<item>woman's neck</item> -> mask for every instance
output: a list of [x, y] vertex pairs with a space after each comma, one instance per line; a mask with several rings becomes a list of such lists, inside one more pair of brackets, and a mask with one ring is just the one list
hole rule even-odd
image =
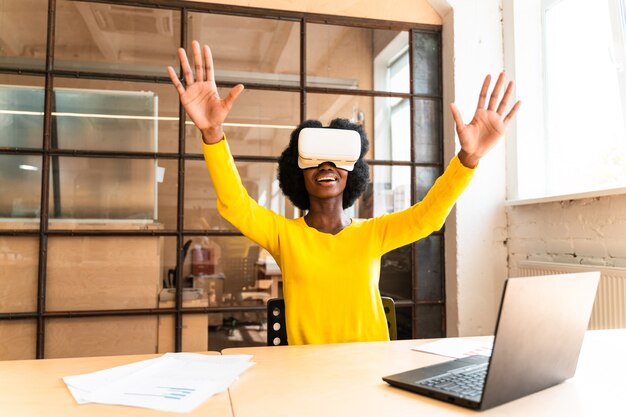
[[311, 208], [304, 217], [306, 224], [310, 227], [314, 228], [320, 232], [331, 234], [337, 234], [351, 223], [351, 219], [345, 215], [342, 207], [322, 207], [312, 204]]

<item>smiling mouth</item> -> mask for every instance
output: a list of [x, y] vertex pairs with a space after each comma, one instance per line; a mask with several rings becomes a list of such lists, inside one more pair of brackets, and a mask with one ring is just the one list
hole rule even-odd
[[337, 180], [335, 177], [331, 176], [321, 176], [315, 180], [320, 183], [329, 183], [336, 182]]

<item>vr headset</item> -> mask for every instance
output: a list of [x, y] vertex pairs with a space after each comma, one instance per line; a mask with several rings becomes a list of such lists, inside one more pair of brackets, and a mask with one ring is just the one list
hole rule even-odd
[[299, 168], [304, 169], [316, 167], [325, 162], [331, 162], [337, 167], [348, 171], [352, 171], [356, 162], [359, 158], [361, 150], [361, 141], [359, 133], [353, 130], [324, 128], [305, 128], [301, 130], [298, 139], [298, 164]]

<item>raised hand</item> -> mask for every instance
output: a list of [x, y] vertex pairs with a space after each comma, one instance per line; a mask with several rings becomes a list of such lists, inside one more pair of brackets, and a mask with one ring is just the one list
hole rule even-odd
[[201, 52], [200, 44], [196, 41], [192, 41], [192, 50], [196, 77], [194, 77], [184, 48], [178, 48], [178, 55], [181, 63], [185, 86], [179, 80], [175, 70], [171, 66], [167, 67], [168, 74], [180, 97], [180, 101], [188, 115], [201, 132], [204, 142], [209, 144], [219, 142], [223, 136], [222, 124], [240, 93], [244, 90], [244, 86], [239, 84], [232, 88], [228, 95], [223, 100], [219, 96], [215, 81], [212, 55], [209, 47], [205, 45]]
[[503, 115], [514, 86], [513, 81], [509, 81], [502, 97], [498, 103], [499, 98], [505, 79], [505, 73], [501, 71], [485, 109], [485, 104], [491, 79], [490, 75], [486, 76], [482, 86], [476, 111], [472, 120], [468, 125], [464, 124], [460, 112], [455, 104], [451, 102], [450, 107], [455, 123], [461, 146], [459, 158], [463, 165], [472, 168], [478, 164], [479, 159], [487, 153], [504, 135], [508, 125], [522, 103], [518, 100], [504, 118]]

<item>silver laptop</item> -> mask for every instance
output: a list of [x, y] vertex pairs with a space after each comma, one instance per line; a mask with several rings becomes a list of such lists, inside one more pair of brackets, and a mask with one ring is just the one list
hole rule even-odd
[[384, 377], [383, 380], [393, 386], [473, 409], [487, 409], [519, 398], [558, 384], [574, 375], [584, 335], [588, 325], [601, 272], [580, 273], [518, 278], [509, 278], [505, 284], [496, 327], [492, 356], [471, 356]]

